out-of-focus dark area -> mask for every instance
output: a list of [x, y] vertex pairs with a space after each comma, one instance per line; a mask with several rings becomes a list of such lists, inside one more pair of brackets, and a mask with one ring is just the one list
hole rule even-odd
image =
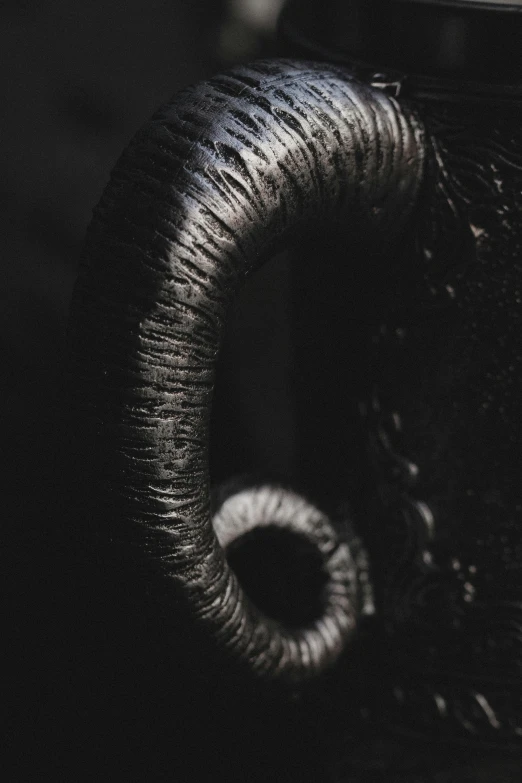
[[[23, 2], [2, 3], [0, 32], [2, 113], [0, 272], [2, 377], [0, 383], [4, 475], [7, 489], [5, 526], [19, 541], [21, 509], [26, 508], [26, 519], [47, 483], [47, 470], [53, 465], [56, 409], [61, 405], [60, 391], [68, 309], [86, 227], [115, 162], [134, 133], [162, 102], [185, 86], [239, 62], [274, 52], [274, 28], [283, 0], [163, 0], [77, 4], [52, 0], [43, 3]], [[224, 351], [217, 398], [216, 441], [230, 438], [233, 426], [244, 426], [245, 411], [259, 405], [259, 418], [247, 414], [243, 442], [223, 443], [222, 455], [236, 451], [235, 457], [216, 459], [218, 480], [239, 464], [243, 470], [256, 470], [256, 461], [269, 457], [268, 470], [284, 474], [292, 459], [282, 354], [286, 349], [284, 298], [287, 274], [282, 263], [262, 274], [233, 314]], [[261, 393], [249, 379], [253, 365], [263, 378], [262, 362], [270, 361], [272, 379]]]

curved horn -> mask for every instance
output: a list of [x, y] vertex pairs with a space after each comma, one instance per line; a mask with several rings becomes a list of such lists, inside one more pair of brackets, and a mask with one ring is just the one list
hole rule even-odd
[[285, 628], [261, 614], [246, 598], [218, 543], [210, 518], [208, 454], [210, 410], [216, 360], [227, 309], [244, 277], [308, 223], [333, 220], [352, 221], [355, 235], [359, 217], [386, 232], [403, 223], [415, 202], [422, 174], [422, 131], [415, 118], [384, 93], [363, 84], [338, 67], [275, 60], [242, 67], [181, 92], [138, 133], [117, 164], [92, 221], [71, 315], [71, 371], [87, 439], [97, 501], [127, 538], [139, 544], [163, 577], [162, 601], [185, 594], [195, 616], [223, 643], [262, 675], [295, 681], [319, 671], [336, 658], [354, 627], [356, 611], [346, 590], [333, 599], [327, 614], [305, 629]]

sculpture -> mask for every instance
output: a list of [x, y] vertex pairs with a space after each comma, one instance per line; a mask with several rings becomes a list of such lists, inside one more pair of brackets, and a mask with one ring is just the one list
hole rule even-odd
[[[117, 164], [91, 225], [71, 317], [72, 410], [81, 476], [83, 526], [93, 526], [98, 544], [131, 559], [147, 597], [139, 607], [145, 614], [157, 606], [166, 624], [188, 611], [196, 628], [248, 673], [291, 686], [323, 673], [352, 642], [359, 618], [366, 617], [365, 644], [383, 675], [359, 697], [366, 719], [422, 736], [519, 748], [522, 734], [520, 596], [520, 427], [517, 409], [520, 368], [520, 221], [522, 156], [519, 149], [520, 72], [507, 85], [490, 65], [487, 83], [480, 67], [472, 80], [473, 47], [457, 62], [420, 64], [420, 73], [404, 72], [415, 46], [401, 51], [398, 63], [386, 48], [374, 50], [370, 36], [365, 65], [334, 46], [331, 59], [352, 60], [352, 66], [294, 60], [265, 61], [238, 68], [179, 94], [139, 132]], [[312, 222], [328, 231], [348, 230], [359, 253], [366, 232], [403, 238], [382, 275], [392, 293], [379, 299], [385, 306], [373, 335], [371, 383], [361, 404], [373, 484], [363, 503], [364, 521], [344, 539], [319, 510], [286, 489], [265, 487], [242, 491], [217, 511], [215, 533], [211, 525], [208, 467], [208, 432], [214, 368], [228, 305], [245, 276]], [[303, 627], [288, 627], [263, 613], [247, 598], [227, 562], [223, 548], [253, 526], [254, 514], [310, 540], [320, 551], [325, 579], [317, 612]], [[519, 29], [521, 16], [495, 3], [390, 3], [390, 13], [432, 14], [436, 19], [470, 19], [469, 33], [486, 16]], [[294, 48], [313, 47], [299, 32], [299, 12], [290, 4], [283, 29]], [[431, 769], [423, 757], [411, 780], [455, 780], [459, 772]], [[377, 50], [387, 62], [385, 72], [372, 66]], [[490, 776], [511, 775], [492, 765]]]

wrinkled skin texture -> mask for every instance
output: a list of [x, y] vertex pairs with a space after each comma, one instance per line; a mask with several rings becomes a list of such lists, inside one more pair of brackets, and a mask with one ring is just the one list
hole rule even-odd
[[355, 564], [347, 542], [326, 540], [322, 553], [330, 579], [321, 616], [303, 628], [287, 628], [262, 614], [245, 596], [213, 532], [210, 520], [208, 463], [209, 421], [215, 366], [227, 308], [243, 279], [277, 249], [288, 244], [306, 223], [351, 225], [355, 241], [365, 231], [388, 233], [403, 226], [416, 200], [422, 176], [422, 128], [412, 114], [380, 91], [355, 81], [346, 71], [312, 64], [274, 61], [243, 68], [182, 92], [139, 132], [117, 164], [90, 227], [71, 316], [70, 375], [84, 518], [96, 529], [100, 548], [105, 540], [137, 562], [135, 580], [142, 578], [148, 595], [175, 630], [177, 606], [187, 606], [195, 623], [256, 675], [293, 682], [315, 675], [334, 662], [354, 632], [360, 608]]

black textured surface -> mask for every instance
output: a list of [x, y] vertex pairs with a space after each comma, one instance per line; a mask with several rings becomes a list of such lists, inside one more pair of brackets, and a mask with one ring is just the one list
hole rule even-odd
[[519, 470], [522, 460], [519, 408], [522, 348], [520, 322], [522, 163], [517, 109], [423, 105], [422, 112], [429, 134], [427, 186], [412, 249], [404, 253], [391, 280], [393, 293], [374, 339], [373, 387], [366, 405], [369, 446], [380, 492], [380, 507], [374, 524], [375, 568], [381, 582], [383, 624], [389, 634], [394, 658], [401, 672], [393, 686], [398, 708], [411, 730], [438, 731], [453, 739], [458, 736], [519, 745], [522, 734], [520, 694], [522, 651], [520, 592], [521, 547], [520, 543], [521, 505]]

